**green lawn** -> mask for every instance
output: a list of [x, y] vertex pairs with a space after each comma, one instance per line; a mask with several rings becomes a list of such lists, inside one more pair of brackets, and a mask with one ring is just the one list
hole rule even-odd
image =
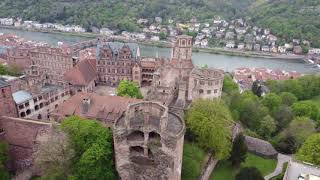
[[317, 96], [313, 98], [312, 101], [316, 103], [317, 103], [317, 104], [320, 108], [320, 96]]
[[194, 144], [189, 143], [185, 143], [184, 146], [183, 156], [182, 171], [182, 180], [194, 180], [198, 178], [201, 172], [204, 161], [206, 154], [203, 150]]
[[[241, 167], [255, 167], [259, 169], [264, 176], [270, 173], [275, 169], [277, 162], [276, 160], [263, 158], [250, 153], [248, 153], [247, 158], [245, 162], [241, 164]], [[228, 161], [221, 161], [217, 166], [214, 171], [211, 179], [216, 180], [234, 180], [236, 173], [240, 170], [238, 169], [234, 169]]]

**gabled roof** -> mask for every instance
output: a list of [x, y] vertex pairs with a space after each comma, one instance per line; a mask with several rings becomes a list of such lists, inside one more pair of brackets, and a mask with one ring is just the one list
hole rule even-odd
[[65, 74], [65, 79], [70, 83], [73, 85], [75, 85], [86, 86], [96, 78], [96, 60], [94, 59], [88, 59], [81, 61], [73, 68]]

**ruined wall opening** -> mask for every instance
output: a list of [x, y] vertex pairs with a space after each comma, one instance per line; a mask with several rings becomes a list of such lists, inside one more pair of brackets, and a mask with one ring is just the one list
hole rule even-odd
[[149, 141], [154, 142], [159, 142], [160, 144], [161, 136], [159, 134], [153, 131], [149, 133]]
[[20, 117], [25, 117], [26, 116], [25, 112], [21, 112], [20, 115]]
[[148, 158], [153, 160], [154, 159], [154, 155], [150, 149], [148, 149]]
[[144, 148], [140, 146], [132, 146], [129, 148], [131, 156], [144, 156]]
[[144, 133], [140, 131], [135, 131], [131, 133], [127, 136], [127, 140], [130, 141], [144, 141]]

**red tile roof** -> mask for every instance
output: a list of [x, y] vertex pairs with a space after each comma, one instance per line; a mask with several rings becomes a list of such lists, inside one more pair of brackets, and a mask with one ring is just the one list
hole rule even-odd
[[[75, 95], [58, 107], [52, 114], [55, 119], [60, 120], [65, 117], [75, 115], [87, 118], [93, 119], [97, 119], [104, 122], [109, 125], [115, 121], [118, 118], [125, 112], [128, 105], [134, 103], [141, 101], [142, 100], [130, 98], [115, 96], [103, 96], [93, 93], [83, 93], [83, 92]], [[86, 99], [90, 99], [90, 105], [84, 111], [83, 100]]]
[[65, 74], [65, 79], [73, 85], [79, 85], [86, 86], [96, 78], [96, 60], [94, 59], [87, 59], [82, 61], [81, 61], [72, 69]]

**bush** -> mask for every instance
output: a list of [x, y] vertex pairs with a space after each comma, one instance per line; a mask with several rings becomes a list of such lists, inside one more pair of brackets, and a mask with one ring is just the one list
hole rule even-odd
[[264, 180], [264, 178], [261, 173], [257, 168], [253, 167], [244, 167], [246, 168], [242, 168], [238, 174], [236, 176], [235, 180]]

